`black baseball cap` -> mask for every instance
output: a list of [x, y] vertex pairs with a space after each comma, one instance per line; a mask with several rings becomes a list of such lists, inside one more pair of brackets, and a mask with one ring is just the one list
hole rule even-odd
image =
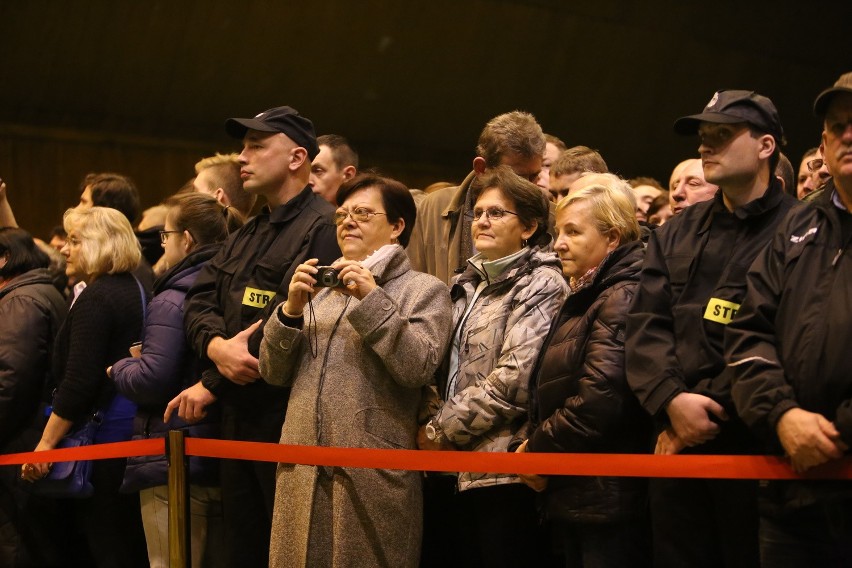
[[262, 132], [283, 133], [291, 139], [298, 145], [306, 149], [310, 160], [314, 159], [319, 152], [314, 127], [310, 120], [302, 116], [294, 108], [287, 106], [282, 106], [270, 109], [258, 114], [253, 118], [229, 118], [225, 123], [225, 128], [228, 135], [234, 138], [243, 139], [249, 129]]
[[724, 90], [716, 92], [700, 114], [683, 117], [676, 120], [674, 124], [675, 133], [686, 135], [697, 134], [699, 123], [704, 122], [722, 124], [730, 124], [744, 122], [749, 124], [759, 131], [772, 135], [778, 144], [782, 143], [784, 135], [777, 109], [770, 99], [752, 91], [738, 90]]
[[843, 74], [835, 83], [834, 86], [823, 91], [816, 99], [814, 105], [814, 111], [817, 116], [823, 117], [832, 98], [839, 93], [848, 93], [852, 94], [852, 72]]

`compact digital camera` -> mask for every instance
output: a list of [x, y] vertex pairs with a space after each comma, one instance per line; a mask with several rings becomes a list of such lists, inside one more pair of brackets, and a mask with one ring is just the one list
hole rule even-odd
[[337, 287], [341, 287], [342, 283], [339, 277], [339, 271], [330, 266], [317, 266], [318, 271], [315, 276], [317, 282], [314, 287], [327, 287], [332, 288]]

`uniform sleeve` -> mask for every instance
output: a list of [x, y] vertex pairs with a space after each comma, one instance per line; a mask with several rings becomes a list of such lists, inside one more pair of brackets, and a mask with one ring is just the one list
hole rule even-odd
[[[216, 337], [228, 337], [227, 327], [224, 318], [224, 313], [220, 305], [220, 296], [218, 282], [218, 277], [221, 265], [228, 257], [231, 247], [228, 246], [219, 251], [214, 257], [201, 268], [193, 285], [187, 294], [185, 302], [184, 324], [186, 336], [192, 348], [196, 354], [202, 357], [206, 357], [207, 347], [210, 341]], [[239, 236], [242, 233], [236, 233], [232, 238]]]
[[164, 405], [180, 392], [183, 380], [181, 373], [188, 352], [183, 325], [183, 308], [168, 300], [156, 298], [149, 304], [141, 356], [137, 358], [128, 357], [113, 364], [112, 373], [117, 390], [125, 396], [138, 404], [149, 405]]
[[601, 306], [597, 317], [591, 325], [582, 366], [578, 374], [578, 395], [565, 399], [563, 406], [541, 422], [529, 438], [528, 452], [582, 452], [594, 450], [599, 440], [607, 437], [622, 420], [626, 397], [632, 397], [625, 377], [624, 332], [626, 313], [632, 299], [632, 293], [626, 288], [622, 288], [609, 297]]
[[733, 400], [740, 418], [760, 436], [768, 441], [776, 441], [775, 426], [783, 413], [798, 406], [792, 386], [787, 382], [776, 346], [775, 331], [775, 318], [783, 288], [784, 248], [785, 233], [779, 230], [768, 248], [755, 260], [747, 276], [747, 288], [745, 298], [734, 320], [726, 327], [725, 340], [726, 371], [731, 374]]
[[32, 298], [25, 296], [12, 296], [0, 302], [0, 325], [2, 329], [0, 333], [0, 445], [4, 445], [7, 437], [16, 435], [20, 427], [20, 421], [32, 413], [39, 401], [49, 362], [48, 357], [51, 334], [50, 316]]
[[452, 305], [447, 287], [436, 279], [428, 277], [429, 285], [422, 288], [407, 313], [401, 313], [397, 299], [390, 297], [380, 286], [373, 290], [348, 315], [349, 322], [362, 338], [365, 345], [381, 358], [391, 377], [401, 386], [418, 388], [431, 383], [434, 371], [440, 363], [448, 346], [452, 323]]
[[513, 421], [527, 413], [530, 376], [553, 319], [567, 296], [567, 286], [560, 273], [554, 270], [544, 269], [535, 273], [531, 283], [520, 290], [512, 304], [496, 364], [491, 371], [457, 393], [443, 405], [435, 419], [449, 440], [460, 445], [466, 444], [473, 438], [483, 435], [496, 426]]
[[673, 329], [672, 298], [668, 272], [657, 231], [650, 237], [636, 295], [627, 320], [626, 354], [628, 383], [641, 404], [649, 414], [656, 416], [663, 412], [668, 402], [677, 395], [688, 390], [683, 379], [683, 373], [675, 354], [676, 339]]

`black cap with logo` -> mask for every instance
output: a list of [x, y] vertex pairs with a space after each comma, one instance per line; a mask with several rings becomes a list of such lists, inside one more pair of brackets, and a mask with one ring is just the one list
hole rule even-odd
[[298, 145], [306, 149], [310, 160], [314, 159], [319, 152], [314, 127], [310, 120], [302, 116], [294, 108], [287, 106], [282, 106], [270, 109], [260, 113], [253, 118], [229, 118], [225, 123], [225, 129], [229, 136], [239, 139], [244, 138], [246, 132], [250, 129], [262, 132], [283, 133]]
[[779, 144], [783, 143], [784, 136], [778, 112], [772, 101], [768, 98], [752, 91], [738, 90], [723, 90], [715, 93], [705, 108], [702, 113], [679, 118], [674, 124], [675, 133], [686, 135], [697, 134], [699, 123], [704, 122], [723, 124], [747, 123], [759, 131], [772, 135]]

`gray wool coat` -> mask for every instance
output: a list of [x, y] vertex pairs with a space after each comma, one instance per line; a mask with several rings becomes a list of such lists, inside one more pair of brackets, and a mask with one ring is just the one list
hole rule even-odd
[[[451, 332], [451, 304], [447, 286], [435, 277], [413, 271], [401, 246], [371, 270], [379, 286], [361, 301], [327, 289], [318, 292], [313, 301], [316, 326], [316, 357], [311, 354], [308, 309], [301, 329], [286, 326], [277, 316], [269, 318], [260, 350], [260, 374], [270, 383], [293, 386], [281, 439], [282, 444], [395, 449], [416, 449], [417, 413], [423, 386], [430, 383], [448, 345]], [[422, 530], [422, 492], [419, 472], [279, 464], [271, 539], [270, 566], [418, 566]]]

